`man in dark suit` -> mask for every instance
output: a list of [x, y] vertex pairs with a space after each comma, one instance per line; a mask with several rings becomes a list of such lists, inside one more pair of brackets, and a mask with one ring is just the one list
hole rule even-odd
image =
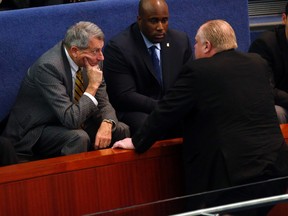
[[[237, 45], [234, 31], [228, 23], [222, 20], [213, 20], [207, 22], [200, 27], [196, 35], [195, 52], [196, 60], [189, 61], [183, 68], [175, 84], [158, 104], [156, 108], [146, 120], [142, 127], [132, 137], [116, 142], [112, 148], [118, 148], [134, 149], [140, 153], [149, 149], [157, 139], [171, 127], [175, 127], [175, 122], [184, 119], [183, 156], [186, 173], [186, 188], [188, 194], [192, 194], [264, 180], [288, 174], [288, 156], [287, 147], [283, 139], [274, 107], [273, 96], [267, 75], [270, 71], [265, 60], [256, 54], [247, 54], [236, 51]], [[261, 188], [251, 197], [245, 197], [248, 199], [285, 192], [286, 184], [281, 184], [265, 194], [265, 188]]]
[[272, 69], [273, 73], [271, 77], [273, 81], [272, 82], [273, 87], [274, 91], [275, 106], [278, 117], [279, 123], [288, 123], [288, 60], [288, 42], [287, 44], [288, 36], [288, 2], [286, 5], [286, 11], [282, 15], [282, 19], [283, 25], [278, 26], [274, 31], [267, 31], [260, 35], [260, 37], [253, 41], [248, 51], [260, 54], [264, 59], [266, 59], [269, 65]]
[[[101, 29], [93, 23], [87, 22], [79, 22], [68, 29], [64, 39], [41, 56], [29, 69], [27, 74], [22, 83], [14, 106], [11, 111], [3, 136], [6, 137], [14, 143], [16, 151], [20, 155], [32, 155], [42, 157], [51, 157], [82, 152], [94, 149], [100, 149], [109, 147], [112, 142], [129, 136], [129, 127], [117, 120], [114, 108], [110, 104], [106, 90], [106, 85], [103, 80], [102, 72], [99, 66], [104, 59], [102, 51], [104, 44], [104, 35]], [[74, 91], [78, 75], [82, 75], [79, 86], [84, 87], [82, 95], [81, 91], [76, 99]]]
[[[158, 100], [162, 97], [175, 81], [179, 73], [181, 67], [191, 56], [191, 46], [187, 34], [174, 30], [168, 28], [169, 11], [165, 0], [140, 0], [137, 23], [134, 23], [125, 30], [110, 40], [104, 50], [105, 59], [104, 64], [104, 75], [110, 100], [120, 120], [129, 125], [131, 133], [132, 134], [140, 127], [148, 115], [153, 111]], [[150, 56], [150, 46], [156, 46], [156, 51], [157, 57], [160, 62], [159, 78], [157, 74]]]

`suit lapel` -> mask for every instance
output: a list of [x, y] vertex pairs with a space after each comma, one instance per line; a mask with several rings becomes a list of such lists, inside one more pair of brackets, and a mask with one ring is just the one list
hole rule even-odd
[[67, 90], [67, 94], [68, 94], [72, 102], [73, 100], [73, 85], [72, 81], [73, 82], [71, 70], [70, 65], [68, 60], [64, 49], [64, 45], [62, 44], [61, 48], [61, 52], [63, 60], [65, 72], [64, 78], [66, 83]]
[[162, 70], [163, 84], [163, 88], [165, 89], [167, 85], [167, 83], [170, 83], [171, 73], [171, 72], [173, 61], [170, 60], [173, 59], [173, 52], [169, 51], [171, 50], [171, 46], [173, 46], [174, 45], [170, 43], [168, 32], [167, 33], [164, 40], [162, 41], [161, 46], [161, 64]]
[[[142, 57], [145, 64], [150, 74], [152, 74], [152, 75], [157, 82], [158, 83], [153, 66], [153, 64], [150, 55], [143, 38], [140, 32], [140, 30], [137, 24], [134, 24], [132, 27], [132, 31], [134, 31], [134, 33], [132, 34], [134, 37], [134, 43], [139, 45], [134, 47], [139, 47], [140, 44], [140, 46], [139, 55]], [[160, 84], [159, 85], [160, 87]]]

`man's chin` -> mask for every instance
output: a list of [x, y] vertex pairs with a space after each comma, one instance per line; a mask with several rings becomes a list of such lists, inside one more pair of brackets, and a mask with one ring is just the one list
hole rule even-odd
[[153, 41], [153, 43], [160, 43], [164, 40], [164, 36], [163, 38], [155, 38]]

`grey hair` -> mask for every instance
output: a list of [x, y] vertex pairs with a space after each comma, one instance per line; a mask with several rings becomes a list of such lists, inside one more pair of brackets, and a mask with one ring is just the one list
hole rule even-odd
[[84, 49], [88, 48], [88, 46], [90, 38], [96, 38], [104, 41], [105, 36], [101, 29], [95, 24], [94, 23], [81, 21], [70, 27], [67, 31], [63, 42], [66, 47], [69, 48], [72, 46], [76, 46], [80, 49]]
[[200, 39], [201, 43], [205, 43], [205, 41], [209, 41], [216, 50], [218, 52], [219, 52], [230, 49], [235, 49], [238, 47], [235, 33], [233, 29], [229, 23], [223, 20], [210, 20], [203, 24], [199, 29], [197, 33]]

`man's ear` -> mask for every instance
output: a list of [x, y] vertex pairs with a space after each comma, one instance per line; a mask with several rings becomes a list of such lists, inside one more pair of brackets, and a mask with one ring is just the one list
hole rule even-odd
[[70, 48], [70, 52], [74, 58], [77, 57], [77, 51], [79, 50], [78, 47], [74, 46], [71, 46]]
[[212, 48], [212, 43], [211, 45], [210, 41], [205, 41], [204, 49], [204, 53], [206, 54], [210, 52]]
[[137, 18], [137, 23], [140, 24], [141, 24], [142, 20], [142, 17], [138, 15]]

